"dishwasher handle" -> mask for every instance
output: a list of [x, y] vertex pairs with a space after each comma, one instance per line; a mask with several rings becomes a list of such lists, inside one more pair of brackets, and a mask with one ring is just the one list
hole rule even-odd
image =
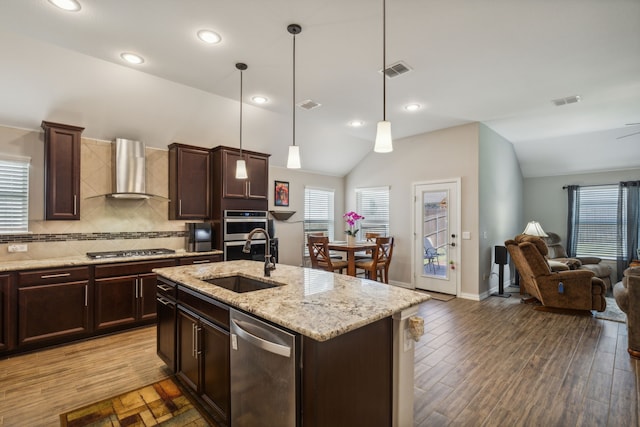
[[[240, 324], [245, 322], [234, 319], [231, 320], [236, 327], [235, 334], [232, 334], [232, 342], [236, 342], [235, 336], [236, 334], [248, 342], [261, 349], [287, 358], [291, 357], [291, 347], [285, 345], [277, 344], [254, 335], [243, 328]], [[258, 326], [252, 324], [252, 327], [262, 329]], [[237, 348], [237, 345], [233, 346]]]

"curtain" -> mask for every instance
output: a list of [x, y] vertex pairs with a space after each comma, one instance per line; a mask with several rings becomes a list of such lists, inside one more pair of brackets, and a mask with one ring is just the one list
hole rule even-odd
[[619, 282], [622, 278], [624, 270], [628, 267], [630, 261], [637, 258], [639, 224], [640, 220], [640, 181], [626, 181], [619, 183], [618, 202], [617, 235], [618, 246], [617, 257], [617, 279]]
[[576, 219], [579, 212], [579, 186], [575, 185], [567, 185], [568, 201], [568, 208], [567, 231], [567, 244], [566, 250], [569, 257], [575, 257], [578, 239], [577, 238], [579, 230], [579, 223]]

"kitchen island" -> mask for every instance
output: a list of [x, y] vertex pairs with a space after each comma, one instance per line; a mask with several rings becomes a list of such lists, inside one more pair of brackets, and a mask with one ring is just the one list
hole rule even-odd
[[[295, 393], [298, 425], [399, 425], [413, 425], [413, 351], [412, 340], [408, 333], [408, 317], [415, 315], [417, 305], [429, 299], [429, 295], [364, 279], [293, 266], [278, 265], [269, 278], [264, 276], [262, 262], [233, 261], [213, 264], [154, 269], [160, 278], [160, 285], [175, 284], [177, 311], [175, 370], [179, 378], [189, 377], [185, 367], [186, 352], [180, 346], [196, 344], [188, 350], [196, 355], [202, 353], [203, 360], [209, 357], [202, 345], [207, 342], [206, 338], [190, 337], [188, 328], [181, 326], [180, 310], [188, 316], [196, 333], [207, 324], [214, 326], [218, 335], [228, 333], [226, 351], [233, 353], [233, 332], [229, 333], [229, 320], [220, 315], [220, 309], [226, 309], [228, 313], [237, 310], [285, 330], [297, 337]], [[276, 285], [270, 288], [240, 293], [215, 285], [215, 280], [231, 276], [240, 276]], [[225, 387], [218, 382], [219, 390], [210, 394], [219, 400], [205, 398], [207, 403], [213, 400], [219, 415], [227, 422], [239, 419], [230, 409], [240, 405], [222, 395]], [[201, 314], [202, 307], [199, 301], [207, 301], [217, 310], [211, 321]], [[202, 362], [199, 369], [208, 371], [191, 376], [206, 383], [206, 376], [212, 376], [211, 367]], [[224, 340], [218, 340], [220, 353], [213, 359], [220, 361], [225, 358]], [[193, 382], [190, 386], [202, 395], [206, 385]], [[235, 376], [232, 372], [226, 374], [229, 382]], [[224, 363], [218, 363], [219, 370], [224, 370]], [[243, 425], [232, 421], [231, 425]]]

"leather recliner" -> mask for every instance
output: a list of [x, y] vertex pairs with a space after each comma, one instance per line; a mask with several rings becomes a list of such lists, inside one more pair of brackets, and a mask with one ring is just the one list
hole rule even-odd
[[599, 278], [595, 277], [593, 272], [585, 269], [558, 271], [552, 271], [546, 258], [548, 249], [544, 241], [540, 237], [520, 234], [512, 240], [507, 240], [505, 244], [521, 277], [521, 294], [524, 286], [524, 291], [539, 301], [543, 306], [563, 309], [604, 311], [606, 307], [606, 301], [605, 297], [606, 287], [603, 281]]
[[611, 287], [611, 278], [612, 268], [608, 265], [602, 262], [601, 258], [597, 257], [569, 257], [561, 242], [560, 236], [552, 232], [547, 232], [548, 236], [543, 238], [548, 248], [548, 259], [566, 264], [571, 270], [576, 269], [589, 270], [593, 272], [595, 276], [603, 280], [609, 290]]
[[616, 302], [622, 311], [627, 314], [628, 352], [632, 357], [640, 359], [640, 267], [632, 267], [625, 270], [623, 274], [623, 280], [615, 285], [613, 291]]

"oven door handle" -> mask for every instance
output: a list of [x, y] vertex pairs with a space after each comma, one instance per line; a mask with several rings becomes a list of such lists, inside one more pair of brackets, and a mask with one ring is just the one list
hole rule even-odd
[[[226, 246], [244, 246], [244, 245], [246, 241], [244, 240], [238, 240], [234, 241], [225, 241], [224, 244]], [[259, 244], [265, 244], [266, 246], [266, 240], [252, 240], [252, 245]]]

